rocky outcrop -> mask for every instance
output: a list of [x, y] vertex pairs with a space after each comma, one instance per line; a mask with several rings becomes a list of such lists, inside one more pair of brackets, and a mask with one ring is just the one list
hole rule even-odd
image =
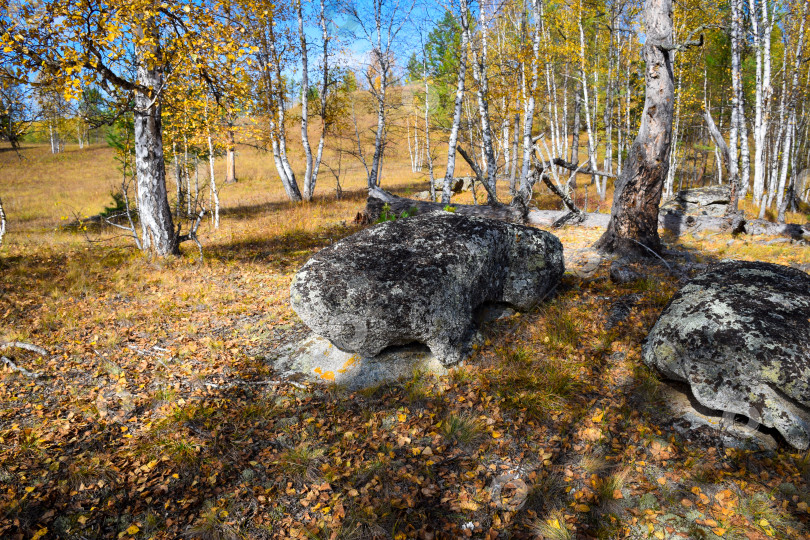
[[804, 450], [810, 446], [810, 276], [792, 268], [767, 263], [738, 261], [723, 264], [693, 279], [674, 296], [652, 329], [643, 346], [643, 361], [667, 378], [688, 383], [696, 400], [705, 407], [726, 413], [731, 419], [736, 414], [746, 416], [753, 422], [778, 430], [792, 446]]
[[795, 185], [796, 195], [802, 202], [810, 204], [810, 169], [804, 169], [796, 177]]
[[660, 210], [662, 213], [671, 212], [695, 216], [712, 216], [719, 217], [724, 215], [730, 200], [730, 192], [728, 188], [724, 186], [710, 186], [684, 190], [680, 191], [671, 199], [661, 205]]
[[557, 285], [563, 273], [563, 251], [561, 242], [548, 232], [528, 227], [440, 211], [385, 223], [364, 230], [320, 251], [297, 272], [291, 287], [291, 305], [300, 317], [315, 333], [327, 338], [343, 351], [373, 357], [389, 347], [416, 343], [427, 345], [434, 356], [446, 365], [456, 364], [470, 354], [470, 341], [475, 331], [475, 310], [489, 303], [504, 303], [521, 310], [527, 310], [544, 299]]
[[[463, 177], [454, 177], [451, 181], [451, 191], [457, 194], [465, 191], [469, 191], [473, 188], [474, 178], [469, 176]], [[444, 184], [444, 179], [436, 179], [435, 184], [437, 191], [442, 192]]]
[[[467, 176], [465, 177], [454, 177], [451, 181], [451, 193], [456, 194], [472, 190], [474, 185], [475, 179], [472, 177]], [[444, 184], [444, 178], [439, 178], [435, 180], [435, 191], [437, 194], [437, 198], [440, 199]], [[425, 190], [416, 193], [413, 197], [419, 200], [430, 200], [430, 190]]]

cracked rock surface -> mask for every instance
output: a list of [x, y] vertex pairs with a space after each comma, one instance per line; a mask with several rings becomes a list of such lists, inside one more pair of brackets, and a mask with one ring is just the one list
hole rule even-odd
[[557, 285], [564, 271], [562, 243], [553, 235], [538, 229], [492, 220], [468, 217], [448, 212], [437, 212], [380, 224], [361, 231], [318, 252], [297, 273], [291, 286], [291, 306], [315, 333], [325, 337], [343, 351], [374, 357], [388, 347], [417, 343], [426, 345], [445, 366], [454, 364], [468, 357], [475, 328], [475, 310], [491, 303], [507, 304], [519, 310], [526, 310], [543, 300]]
[[743, 415], [763, 425], [778, 430], [788, 443], [801, 451], [810, 447], [810, 276], [796, 269], [768, 263], [736, 261], [719, 265], [689, 282], [672, 298], [647, 337], [642, 351], [644, 362], [667, 378], [688, 383], [695, 398], [703, 406], [728, 413]]

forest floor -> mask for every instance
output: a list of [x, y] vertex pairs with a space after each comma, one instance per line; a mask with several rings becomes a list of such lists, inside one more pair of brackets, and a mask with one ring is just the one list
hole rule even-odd
[[[10, 348], [0, 352], [36, 378], [0, 365], [0, 538], [324, 538], [747, 538], [798, 538], [810, 536], [810, 457], [781, 444], [773, 451], [736, 450], [706, 431], [687, 437], [674, 429], [663, 384], [639, 361], [642, 340], [680, 282], [655, 264], [645, 278], [622, 286], [609, 281], [605, 264], [588, 273], [567, 272], [555, 298], [534, 310], [484, 326], [485, 342], [466, 364], [439, 378], [415, 372], [409, 379], [353, 393], [336, 386], [282, 380], [271, 368], [275, 352], [307, 332], [287, 303], [292, 274], [317, 250], [359, 229], [352, 221], [365, 202], [358, 170], [345, 181], [346, 196], [338, 202], [327, 179], [318, 188], [323, 197], [308, 206], [285, 203], [266, 156], [243, 154], [239, 183], [223, 187], [223, 226], [215, 232], [207, 222], [201, 231], [204, 262], [190, 244], [179, 257], [149, 262], [112, 231], [78, 231], [60, 226], [79, 216], [101, 212], [117, 179], [110, 150], [94, 148], [53, 156], [37, 147], [26, 149], [22, 163], [10, 152], [0, 152], [0, 184], [9, 219], [9, 233], [0, 252], [0, 343], [19, 341], [45, 348], [46, 355]], [[665, 239], [669, 248], [701, 264], [728, 258], [810, 265], [810, 247], [716, 234]], [[403, 195], [425, 189], [421, 176], [390, 165], [384, 187]], [[557, 232], [568, 253], [578, 253], [596, 240], [601, 231], [571, 228]]]

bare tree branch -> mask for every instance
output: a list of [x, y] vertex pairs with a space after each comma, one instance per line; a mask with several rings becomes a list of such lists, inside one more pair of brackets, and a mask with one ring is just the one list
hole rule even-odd
[[457, 145], [457, 151], [468, 164], [474, 172], [477, 181], [483, 185], [488, 195], [489, 199], [488, 205], [498, 205], [500, 204], [497, 198], [497, 195], [492, 188], [486, 181], [480, 168], [466, 151], [459, 145]]
[[16, 348], [30, 351], [43, 356], [47, 356], [48, 352], [44, 349], [35, 345], [30, 344], [22, 342], [15, 342], [6, 343], [0, 346], [0, 350], [3, 350], [11, 348]]

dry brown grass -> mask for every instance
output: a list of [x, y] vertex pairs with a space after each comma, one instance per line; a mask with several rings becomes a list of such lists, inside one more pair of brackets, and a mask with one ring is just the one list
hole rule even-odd
[[[246, 537], [280, 537], [281, 520], [300, 513], [300, 492], [291, 497], [284, 486], [292, 468], [300, 469], [302, 482], [328, 483], [346, 510], [343, 537], [351, 537], [362, 523], [395, 527], [399, 523], [444, 524], [450, 537], [460, 537], [455, 510], [419, 494], [421, 507], [404, 512], [392, 507], [389, 496], [361, 505], [349, 494], [379, 482], [402, 499], [436, 472], [466, 494], [490, 484], [478, 464], [512, 459], [500, 450], [518, 448], [521, 456], [551, 456], [560, 451], [558, 434], [588, 448], [590, 431], [608, 432], [643, 449], [637, 434], [651, 433], [649, 426], [627, 429], [628, 419], [616, 414], [623, 400], [602, 377], [612, 350], [627, 351], [627, 365], [637, 365], [641, 339], [660, 308], [659, 291], [567, 279], [555, 304], [502, 323], [469, 365], [414, 401], [412, 388], [390, 386], [344, 400], [337, 391], [252, 384], [277, 377], [268, 361], [279, 346], [299, 338], [303, 326], [289, 306], [289, 285], [295, 271], [313, 252], [358, 229], [350, 221], [365, 202], [365, 175], [361, 165], [353, 162], [343, 182], [345, 198], [335, 201], [333, 177], [323, 170], [314, 203], [288, 203], [269, 155], [244, 146], [239, 149], [236, 184], [222, 186], [222, 227], [215, 232], [207, 220], [200, 231], [206, 262], [199, 264], [194, 246], [185, 246], [181, 257], [147, 262], [125, 238], [113, 238], [113, 231], [92, 232], [90, 244], [81, 233], [57, 230], [70, 210], [89, 215], [100, 212], [119, 180], [111, 149], [99, 146], [52, 156], [44, 145], [25, 147], [22, 162], [11, 151], [0, 152], [0, 191], [9, 213], [9, 233], [0, 253], [0, 341], [21, 340], [43, 345], [52, 355], [48, 360], [22, 355], [18, 363], [44, 376], [35, 383], [3, 367], [0, 378], [0, 479], [13, 478], [0, 495], [0, 536], [23, 531], [28, 537], [45, 525], [57, 537], [115, 538], [137, 523], [143, 537], [176, 538], [183, 534], [217, 534], [232, 529]], [[705, 258], [733, 257], [809, 262], [809, 248], [787, 245], [761, 246], [722, 235], [678, 240]], [[418, 432], [432, 436], [434, 452], [445, 439], [480, 447], [469, 463], [440, 456], [429, 469], [422, 457], [407, 451], [396, 455], [414, 473], [410, 479], [390, 473], [394, 447], [380, 444], [389, 431], [397, 437]], [[605, 298], [632, 293], [643, 293], [642, 310], [606, 340], [600, 308]], [[406, 149], [398, 148], [384, 168], [383, 187], [402, 194], [426, 189], [425, 175], [410, 172]], [[565, 523], [582, 528], [588, 515], [577, 514], [562, 494], [559, 515], [538, 514], [536, 533], [569, 535]], [[572, 228], [557, 231], [567, 250], [592, 244], [601, 231]], [[101, 504], [63, 490], [63, 486], [99, 480], [114, 482], [114, 489], [89, 486]], [[441, 434], [437, 418], [481, 419], [484, 410], [494, 424], [458, 425]], [[568, 462], [578, 490], [594, 483], [578, 462]], [[150, 475], [148, 498], [116, 499], [119, 493], [137, 493], [140, 475]], [[659, 490], [635, 473], [626, 479], [634, 494]], [[407, 422], [385, 423], [393, 410], [408, 404]], [[499, 527], [522, 535], [519, 523], [533, 523], [528, 514]], [[536, 199], [540, 207], [557, 208], [558, 202], [543, 190]], [[494, 523], [484, 503], [474, 519]], [[621, 446], [610, 457], [623, 467], [627, 456]], [[597, 399], [605, 419], [596, 422], [591, 406]], [[168, 457], [148, 473], [153, 454]], [[299, 175], [304, 161], [297, 152], [292, 161]], [[77, 466], [65, 472], [55, 465], [64, 461]], [[141, 354], [157, 344], [165, 354]], [[589, 210], [599, 199], [589, 187]], [[454, 202], [473, 202], [467, 192]], [[790, 477], [802, 491], [807, 484]], [[424, 405], [437, 414], [421, 414]]]

